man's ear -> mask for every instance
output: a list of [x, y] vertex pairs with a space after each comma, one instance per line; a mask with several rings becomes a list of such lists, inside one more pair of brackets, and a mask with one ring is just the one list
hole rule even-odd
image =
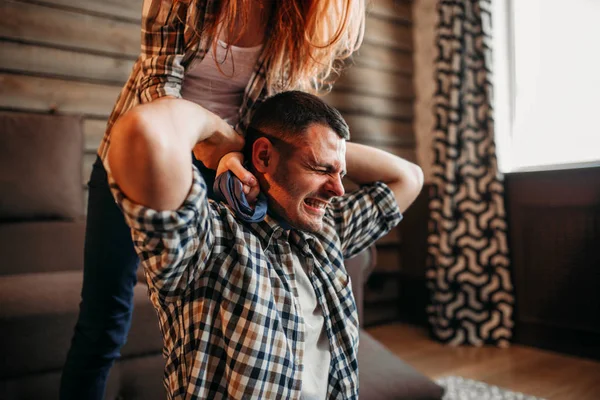
[[274, 157], [274, 149], [272, 144], [267, 138], [261, 137], [254, 142], [252, 150], [252, 161], [254, 166], [257, 171], [261, 173], [265, 173], [269, 171], [273, 165]]

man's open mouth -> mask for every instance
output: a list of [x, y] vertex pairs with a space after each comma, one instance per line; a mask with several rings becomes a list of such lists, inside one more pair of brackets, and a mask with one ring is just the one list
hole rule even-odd
[[326, 208], [328, 204], [328, 202], [312, 198], [306, 198], [308, 199], [304, 199], [304, 203], [310, 208], [315, 210], [316, 211], [323, 212]]

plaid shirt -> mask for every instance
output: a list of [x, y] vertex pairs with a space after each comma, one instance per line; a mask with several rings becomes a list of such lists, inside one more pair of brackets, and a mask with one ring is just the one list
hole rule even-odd
[[[98, 150], [99, 157], [104, 161], [108, 152], [111, 128], [119, 117], [137, 104], [146, 103], [165, 96], [181, 98], [181, 89], [185, 72], [193, 63], [200, 62], [209, 50], [213, 38], [204, 32], [214, 23], [220, 7], [221, 0], [144, 0], [142, 15], [141, 34], [141, 53], [134, 65], [132, 72], [120, 94], [109, 118], [105, 134]], [[261, 54], [255, 66], [254, 72], [246, 87], [244, 96], [239, 112], [241, 129], [248, 125], [252, 110], [269, 95], [274, 94], [269, 92], [266, 85], [265, 72], [267, 65], [264, 55]]]
[[205, 182], [194, 167], [194, 181], [186, 200], [177, 211], [157, 211], [132, 203], [121, 192], [108, 172], [111, 189], [132, 230], [134, 242], [145, 270], [151, 300], [157, 311], [164, 341], [163, 353], [166, 359], [165, 384], [171, 399], [272, 399], [276, 398], [299, 399], [301, 395], [305, 331], [291, 253], [295, 253], [305, 264], [322, 312], [331, 353], [331, 366], [323, 366], [323, 372], [328, 374], [328, 399], [358, 399], [358, 319], [349, 277], [342, 261], [360, 252], [395, 226], [402, 218], [390, 189], [382, 183], [373, 184], [334, 200], [325, 212], [323, 229], [315, 234], [283, 229], [270, 217], [259, 223], [242, 223], [227, 206], [207, 199]]

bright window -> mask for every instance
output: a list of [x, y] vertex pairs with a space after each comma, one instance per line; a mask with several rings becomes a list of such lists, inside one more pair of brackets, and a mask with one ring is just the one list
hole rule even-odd
[[571, 164], [600, 164], [600, 22], [600, 0], [493, 0], [493, 62], [494, 102], [499, 165], [502, 172], [508, 172], [531, 169], [552, 169]]

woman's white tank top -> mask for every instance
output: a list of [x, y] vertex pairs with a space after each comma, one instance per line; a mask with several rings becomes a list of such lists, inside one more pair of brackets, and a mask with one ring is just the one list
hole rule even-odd
[[186, 71], [181, 92], [183, 98], [196, 103], [216, 114], [231, 125], [237, 124], [239, 117], [239, 109], [243, 100], [245, 89], [251, 77], [258, 58], [262, 49], [262, 44], [254, 47], [241, 47], [231, 46], [227, 52], [225, 42], [219, 41], [216, 53], [216, 63], [212, 47], [202, 61], [194, 64], [190, 70]]

